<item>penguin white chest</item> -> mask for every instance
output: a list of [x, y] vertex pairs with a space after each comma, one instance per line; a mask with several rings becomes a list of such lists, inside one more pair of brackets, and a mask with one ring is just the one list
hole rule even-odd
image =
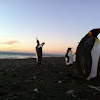
[[69, 62], [67, 63], [68, 60], [66, 56], [65, 60], [66, 64], [67, 65], [73, 64], [73, 53], [71, 52], [68, 53], [69, 58]]
[[72, 64], [73, 62], [73, 53], [71, 52], [68, 53], [69, 59], [69, 63]]

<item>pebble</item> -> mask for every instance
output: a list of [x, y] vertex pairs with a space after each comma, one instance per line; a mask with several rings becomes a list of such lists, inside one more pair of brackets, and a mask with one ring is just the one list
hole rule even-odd
[[73, 95], [75, 91], [74, 90], [70, 90], [65, 93], [68, 95]]
[[36, 76], [34, 76], [33, 79], [36, 79]]
[[35, 87], [34, 92], [39, 92], [37, 88], [36, 89]]
[[58, 83], [60, 84], [61, 82], [59, 79]]
[[75, 95], [75, 90], [70, 90], [66, 92], [67, 95], [73, 97], [74, 98], [78, 97]]

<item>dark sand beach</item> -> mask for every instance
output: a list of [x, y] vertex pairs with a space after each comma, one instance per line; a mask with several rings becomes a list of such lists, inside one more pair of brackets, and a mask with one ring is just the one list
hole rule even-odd
[[[100, 100], [100, 71], [98, 71], [98, 76], [96, 79], [89, 81], [73, 77], [74, 76], [73, 71], [74, 73], [74, 69], [73, 66], [67, 66], [66, 67], [65, 62], [63, 57], [48, 57], [46, 58], [47, 57], [43, 58], [43, 62], [42, 64], [37, 66], [36, 63], [35, 59], [0, 59], [0, 100]], [[70, 74], [72, 71], [72, 75]], [[92, 84], [92, 88], [91, 86]]]

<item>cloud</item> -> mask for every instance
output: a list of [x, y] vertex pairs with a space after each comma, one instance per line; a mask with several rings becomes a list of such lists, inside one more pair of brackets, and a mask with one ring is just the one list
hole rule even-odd
[[1, 44], [5, 44], [12, 45], [18, 43], [20, 41], [13, 40], [9, 40], [11, 41], [1, 42], [0, 41]]

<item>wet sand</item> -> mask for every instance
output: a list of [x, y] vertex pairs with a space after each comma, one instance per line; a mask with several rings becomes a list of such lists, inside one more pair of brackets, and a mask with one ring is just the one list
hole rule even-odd
[[[66, 67], [65, 62], [63, 57], [52, 57], [48, 58], [44, 57], [43, 60], [42, 64], [37, 66], [36, 63], [35, 59], [0, 59], [0, 100], [100, 100], [100, 90], [99, 92], [100, 86], [100, 71], [97, 72], [99, 73], [97, 78], [90, 81], [88, 81], [81, 79], [73, 77], [74, 76], [73, 71], [74, 73], [74, 69], [73, 66], [67, 66]], [[93, 88], [96, 87], [97, 87], [97, 89]], [[72, 74], [72, 75], [70, 74], [71, 72]], [[93, 87], [90, 86], [92, 85]]]

